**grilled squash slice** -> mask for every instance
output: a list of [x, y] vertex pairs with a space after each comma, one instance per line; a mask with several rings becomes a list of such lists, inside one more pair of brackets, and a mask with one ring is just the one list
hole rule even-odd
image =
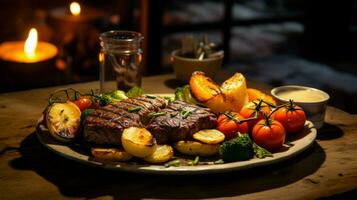
[[150, 163], [154, 163], [154, 164], [158, 163], [162, 163], [167, 161], [171, 159], [173, 157], [174, 151], [172, 147], [168, 145], [158, 145], [156, 149], [153, 154], [150, 155], [144, 158], [144, 160]]
[[126, 161], [130, 160], [133, 156], [122, 149], [114, 148], [92, 148], [91, 151], [92, 154], [96, 159], [106, 161]]
[[210, 144], [217, 144], [223, 142], [225, 138], [225, 135], [221, 132], [215, 129], [205, 129], [200, 131], [199, 131], [194, 134], [193, 133], [193, 138], [203, 143]]
[[197, 156], [195, 155], [206, 157], [216, 155], [219, 153], [220, 144], [205, 144], [200, 142], [194, 141], [180, 141], [174, 144], [174, 148], [181, 153], [186, 155], [190, 155]]
[[140, 158], [143, 158], [148, 156], [154, 153], [157, 147], [156, 142], [153, 136], [147, 129], [135, 127], [125, 128], [122, 134], [121, 140], [124, 150], [130, 154]]

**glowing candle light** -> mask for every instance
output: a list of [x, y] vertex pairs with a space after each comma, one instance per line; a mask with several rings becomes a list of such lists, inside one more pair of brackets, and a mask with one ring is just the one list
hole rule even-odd
[[70, 5], [70, 11], [72, 15], [76, 16], [80, 15], [81, 11], [81, 8], [79, 3], [77, 2], [72, 2]]
[[34, 63], [48, 60], [56, 56], [58, 52], [57, 47], [52, 44], [45, 42], [38, 42], [38, 34], [36, 29], [32, 28], [29, 33], [26, 41], [13, 41], [5, 42], [0, 45], [0, 58], [5, 61], [23, 63]]
[[38, 34], [36, 29], [34, 28], [32, 28], [29, 33], [28, 37], [25, 42], [24, 49], [25, 54], [28, 58], [33, 59], [35, 56], [35, 51], [37, 46]]

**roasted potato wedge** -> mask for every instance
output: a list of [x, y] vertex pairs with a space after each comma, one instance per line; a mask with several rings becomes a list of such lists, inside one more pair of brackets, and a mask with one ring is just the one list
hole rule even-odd
[[211, 78], [206, 76], [204, 72], [199, 71], [195, 71], [192, 75], [189, 82], [191, 93], [195, 99], [199, 101], [200, 102], [204, 103], [211, 99], [217, 95], [221, 94], [220, 88]]
[[45, 115], [46, 125], [48, 129], [50, 134], [56, 139], [62, 142], [69, 142], [74, 140], [78, 132], [80, 125], [81, 110], [73, 103], [69, 101], [65, 103], [54, 103], [47, 108]]
[[218, 144], [206, 144], [196, 141], [179, 141], [174, 144], [174, 148], [178, 151], [183, 154], [190, 155], [196, 155], [206, 157], [216, 155], [219, 153], [219, 149], [220, 145]]
[[147, 129], [143, 128], [133, 127], [129, 127], [131, 128], [127, 128], [123, 131], [121, 139], [122, 145], [125, 151], [126, 151], [130, 154], [140, 158], [143, 158], [153, 154], [156, 148], [157, 147], [156, 142], [153, 136]]
[[193, 138], [203, 143], [208, 144], [218, 144], [224, 141], [225, 137], [225, 136], [223, 133], [216, 129], [206, 129], [197, 132], [193, 134]]
[[219, 87], [213, 80], [208, 77], [202, 72], [194, 72], [191, 77], [190, 82], [190, 86], [191, 92], [194, 98], [203, 103], [213, 111], [215, 112], [234, 111], [239, 112], [243, 105], [248, 102], [246, 81], [243, 75], [239, 73], [235, 73], [233, 76], [228, 79]]
[[114, 148], [91, 148], [91, 152], [94, 157], [99, 160], [108, 161], [126, 161], [130, 160], [133, 156], [122, 149]]
[[150, 155], [144, 158], [144, 160], [150, 163], [154, 163], [154, 164], [158, 163], [162, 163], [167, 161], [171, 159], [174, 153], [174, 151], [172, 147], [168, 145], [157, 145], [157, 147], [153, 154]]
[[257, 89], [252, 88], [248, 88], [247, 91], [249, 102], [256, 100], [262, 99], [263, 100], [273, 105], [276, 105], [276, 101], [273, 98], [273, 97]]

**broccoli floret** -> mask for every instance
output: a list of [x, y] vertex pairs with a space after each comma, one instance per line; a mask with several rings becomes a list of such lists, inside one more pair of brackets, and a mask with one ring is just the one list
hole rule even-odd
[[128, 98], [125, 93], [125, 92], [121, 90], [117, 90], [111, 93], [110, 94], [111, 97], [117, 100], [121, 100], [126, 99]]
[[223, 142], [220, 147], [220, 153], [224, 162], [242, 161], [251, 159], [254, 155], [253, 143], [252, 142], [248, 134], [238, 134], [238, 137], [235, 138], [227, 141]]
[[126, 96], [129, 97], [138, 97], [144, 94], [144, 92], [142, 88], [140, 87], [134, 86], [136, 87], [131, 88], [128, 92], [127, 90]]

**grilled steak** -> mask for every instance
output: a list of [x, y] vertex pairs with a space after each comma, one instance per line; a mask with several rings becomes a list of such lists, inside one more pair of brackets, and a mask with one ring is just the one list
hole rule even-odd
[[198, 131], [204, 129], [215, 128], [217, 121], [215, 114], [207, 108], [204, 108], [184, 102], [180, 101], [174, 101], [165, 108], [160, 111], [166, 113], [163, 115], [155, 118], [151, 120], [147, 127], [148, 130], [153, 134], [156, 139], [157, 143], [162, 144], [183, 140], [191, 139], [193, 134]]
[[104, 145], [108, 146], [121, 144], [121, 135], [124, 129], [130, 127], [144, 127], [147, 122], [147, 115], [152, 112], [156, 112], [165, 107], [167, 102], [162, 98], [156, 97], [158, 98], [153, 99], [145, 97], [139, 97], [137, 98], [129, 98], [125, 100], [118, 102], [114, 104], [110, 104], [97, 109], [89, 116], [86, 119], [84, 123], [83, 137], [86, 142], [98, 145]]

